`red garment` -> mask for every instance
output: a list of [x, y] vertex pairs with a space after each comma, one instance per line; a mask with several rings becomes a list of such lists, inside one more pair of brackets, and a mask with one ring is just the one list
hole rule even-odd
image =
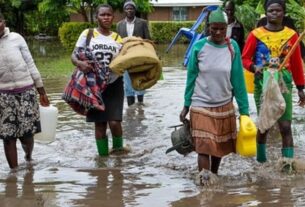
[[[298, 44], [296, 49], [293, 53], [290, 58], [287, 62], [285, 66], [292, 74], [294, 82], [297, 86], [304, 86], [305, 82], [304, 77], [304, 71], [303, 66], [299, 44]], [[256, 55], [257, 45], [259, 41], [252, 31], [248, 36], [242, 54], [243, 67], [250, 71], [251, 64], [255, 64], [254, 59], [255, 53]], [[288, 40], [292, 46], [298, 39], [298, 35], [295, 31], [295, 34]]]
[[82, 115], [86, 115], [89, 109], [93, 108], [101, 111], [105, 111], [105, 106], [102, 97], [102, 93], [106, 88], [106, 81], [94, 81], [99, 80], [99, 76], [100, 76], [98, 72], [92, 72], [85, 74], [77, 69], [76, 69], [73, 74], [68, 84], [65, 88], [62, 97], [70, 106], [74, 111]]

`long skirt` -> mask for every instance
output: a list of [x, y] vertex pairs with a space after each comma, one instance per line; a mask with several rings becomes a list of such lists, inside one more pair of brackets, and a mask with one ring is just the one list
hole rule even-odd
[[41, 131], [40, 119], [39, 114], [39, 107], [38, 102], [36, 98], [36, 92], [34, 88], [31, 88], [19, 93], [6, 93], [0, 92], [0, 139], [6, 140], [19, 138], [31, 136]]
[[232, 102], [219, 107], [192, 107], [190, 111], [191, 127], [192, 132], [193, 142], [195, 146], [195, 151], [199, 154], [204, 154], [211, 155], [217, 157], [222, 157], [232, 152], [236, 153], [236, 137], [237, 133], [236, 124], [236, 118], [235, 113], [234, 106]]

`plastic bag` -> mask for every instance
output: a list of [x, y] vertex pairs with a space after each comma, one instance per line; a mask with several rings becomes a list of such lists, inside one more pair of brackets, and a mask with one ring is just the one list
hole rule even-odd
[[260, 110], [258, 118], [258, 127], [261, 133], [264, 133], [274, 125], [277, 121], [284, 113], [286, 108], [286, 104], [281, 92], [281, 90], [278, 83], [278, 78], [279, 74], [278, 70], [274, 69], [267, 69], [264, 73], [264, 81], [263, 94], [262, 94]]

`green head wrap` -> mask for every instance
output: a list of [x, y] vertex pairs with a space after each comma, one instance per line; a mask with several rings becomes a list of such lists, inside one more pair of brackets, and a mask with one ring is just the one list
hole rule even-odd
[[209, 18], [209, 23], [228, 23], [228, 19], [226, 14], [219, 6], [218, 8], [210, 13]]

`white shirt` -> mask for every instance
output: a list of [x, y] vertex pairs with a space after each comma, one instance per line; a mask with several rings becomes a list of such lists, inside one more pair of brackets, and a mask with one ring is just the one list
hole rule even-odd
[[125, 19], [126, 23], [127, 36], [129, 37], [133, 36], [133, 34], [135, 22], [136, 16], [131, 22], [127, 21], [127, 18]]
[[232, 23], [227, 25], [227, 28], [226, 37], [229, 37], [230, 38], [232, 34], [232, 29], [235, 23], [235, 21], [233, 22]]
[[[121, 43], [122, 41], [120, 36], [118, 36], [117, 40], [115, 40], [118, 34], [114, 32], [113, 31], [110, 35], [106, 36], [98, 32], [95, 27], [93, 36], [90, 41], [89, 48], [92, 49], [92, 53], [95, 59], [102, 65], [106, 67], [109, 67], [110, 62], [118, 55], [120, 50], [122, 46]], [[83, 47], [83, 49], [86, 45], [86, 40], [89, 29], [85, 29], [79, 37], [77, 42], [76, 43], [76, 47]], [[118, 77], [118, 75], [111, 71], [110, 73], [109, 82], [110, 83], [114, 82]]]

